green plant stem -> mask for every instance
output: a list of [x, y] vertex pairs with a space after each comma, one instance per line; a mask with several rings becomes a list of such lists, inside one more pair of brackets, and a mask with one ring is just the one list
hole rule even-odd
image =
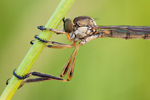
[[[32, 66], [38, 57], [45, 46], [46, 44], [37, 40], [33, 43], [35, 44], [32, 46], [27, 54], [18, 68], [17, 67], [16, 73], [21, 76], [26, 75], [29, 71]], [[45, 26], [45, 27], [52, 28], [56, 29], [62, 20], [63, 18], [66, 14], [74, 2], [76, 0], [61, 0], [61, 1], [54, 13], [49, 20]], [[13, 96], [16, 91], [20, 85], [22, 81], [23, 80], [18, 80], [14, 75], [9, 82], [8, 86], [5, 89], [0, 98], [0, 100], [10, 100]], [[44, 39], [49, 40], [53, 33], [53, 32], [46, 31], [42, 31], [39, 36], [40, 38]]]

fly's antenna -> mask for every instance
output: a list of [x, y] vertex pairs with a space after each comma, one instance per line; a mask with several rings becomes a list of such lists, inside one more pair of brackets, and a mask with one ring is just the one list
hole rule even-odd
[[95, 20], [99, 20], [99, 18], [97, 16], [96, 18], [92, 18]]
[[61, 20], [63, 20], [64, 23], [65, 21], [65, 17]]

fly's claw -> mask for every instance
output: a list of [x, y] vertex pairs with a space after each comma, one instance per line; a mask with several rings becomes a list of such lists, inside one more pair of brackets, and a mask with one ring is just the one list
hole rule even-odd
[[34, 40], [30, 41], [30, 44], [33, 45], [35, 43], [32, 41], [36, 41]]
[[11, 78], [7, 79], [6, 84], [7, 86], [8, 84], [10, 79]]

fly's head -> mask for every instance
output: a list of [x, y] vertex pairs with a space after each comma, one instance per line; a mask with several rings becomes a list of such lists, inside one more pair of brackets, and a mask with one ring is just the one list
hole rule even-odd
[[70, 33], [73, 31], [73, 26], [72, 22], [68, 17], [67, 19], [63, 18], [64, 26], [64, 31]]

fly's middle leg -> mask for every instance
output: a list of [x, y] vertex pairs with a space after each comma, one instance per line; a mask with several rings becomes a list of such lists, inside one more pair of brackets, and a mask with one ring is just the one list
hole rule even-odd
[[[60, 49], [71, 48], [75, 47], [76, 42], [72, 42], [74, 43], [67, 45], [69, 44], [65, 44], [53, 41], [48, 41], [40, 38], [36, 35], [35, 34], [35, 38], [42, 42], [47, 43], [51, 43], [53, 45], [46, 45], [46, 47]], [[33, 45], [34, 44], [33, 41], [33, 40], [29, 43]]]

